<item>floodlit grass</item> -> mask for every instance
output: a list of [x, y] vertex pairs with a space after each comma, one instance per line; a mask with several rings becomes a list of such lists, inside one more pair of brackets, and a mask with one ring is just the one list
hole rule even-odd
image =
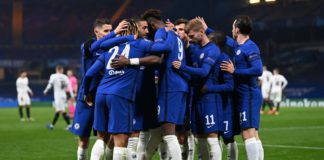
[[[52, 107], [35, 107], [31, 109], [32, 116], [37, 120], [34, 122], [20, 122], [17, 108], [0, 108], [0, 159], [11, 160], [71, 160], [76, 159], [77, 137], [64, 129], [66, 125], [61, 116], [53, 131], [49, 131], [44, 126], [52, 120], [54, 111]], [[283, 108], [279, 116], [262, 115], [261, 120], [261, 127], [260, 134], [264, 147], [266, 160], [289, 160], [287, 159], [302, 160], [323, 159], [324, 155], [324, 108]], [[240, 159], [245, 159], [245, 152], [241, 137], [237, 136], [236, 139], [239, 143]], [[226, 160], [226, 146], [224, 149], [223, 159]], [[94, 139], [91, 140], [93, 144]]]

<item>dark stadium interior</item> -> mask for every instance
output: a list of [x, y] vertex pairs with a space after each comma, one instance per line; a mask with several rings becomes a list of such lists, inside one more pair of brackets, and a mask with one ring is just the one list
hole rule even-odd
[[[324, 71], [321, 66], [324, 61], [324, 0], [279, 0], [275, 3], [266, 4], [250, 5], [244, 0], [231, 0], [223, 1], [207, 0], [203, 1], [187, 0], [134, 0], [129, 2], [125, 11], [115, 20], [114, 25], [124, 18], [138, 16], [149, 8], [158, 8], [162, 10], [165, 19], [175, 20], [182, 17], [190, 19], [199, 16], [204, 17], [211, 28], [224, 31], [231, 35], [231, 24], [236, 15], [246, 14], [252, 17], [254, 21], [254, 31], [252, 38], [260, 47], [263, 61], [271, 69], [277, 66], [288, 79], [289, 84], [285, 92], [287, 97], [294, 98], [298, 97], [315, 98], [323, 98], [324, 92]], [[23, 20], [22, 39], [16, 43], [13, 34], [13, 0], [0, 0], [0, 7], [0, 82], [1, 92], [0, 98], [14, 97], [16, 94], [14, 82], [18, 75], [19, 71], [23, 69], [29, 71], [30, 85], [35, 91], [36, 97], [40, 98], [49, 76], [54, 70], [55, 65], [62, 64], [67, 68], [72, 68], [80, 78], [80, 56], [80, 44], [92, 35], [92, 23], [95, 18], [102, 17], [111, 18], [125, 1], [117, 0], [98, 0], [94, 1], [86, 0], [33, 0], [23, 1]], [[143, 4], [139, 7], [136, 3]]]

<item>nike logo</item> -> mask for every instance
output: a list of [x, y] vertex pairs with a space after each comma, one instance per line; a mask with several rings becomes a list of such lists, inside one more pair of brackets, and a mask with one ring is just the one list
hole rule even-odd
[[224, 134], [226, 134], [230, 132], [231, 131], [225, 131]]
[[97, 56], [100, 56], [101, 54], [97, 52], [96, 53], [95, 55]]
[[206, 127], [208, 128], [208, 129], [214, 126], [215, 125], [211, 125]]

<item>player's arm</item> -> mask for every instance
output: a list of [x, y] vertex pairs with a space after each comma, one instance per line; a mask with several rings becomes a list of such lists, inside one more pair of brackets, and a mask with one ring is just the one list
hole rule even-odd
[[[218, 93], [223, 92], [230, 92], [234, 90], [234, 82], [233, 75], [227, 72], [222, 71], [223, 73], [223, 78], [222, 76], [224, 83], [220, 84], [209, 84], [203, 87], [205, 88], [202, 89], [205, 89], [207, 93], [208, 92], [214, 92]], [[229, 59], [230, 58], [226, 57], [222, 60], [229, 61]]]
[[46, 87], [43, 93], [44, 93], [45, 96], [49, 90], [53, 87], [54, 77], [55, 76], [51, 75], [47, 86]]
[[70, 96], [73, 97], [74, 97], [74, 92], [73, 94], [72, 86], [68, 78], [66, 76], [65, 81], [66, 85], [67, 83], [67, 87], [69, 91]]
[[91, 81], [94, 76], [102, 70], [104, 69], [105, 62], [104, 61], [104, 57], [105, 59], [104, 55], [106, 54], [102, 54], [96, 61], [89, 69], [85, 75], [84, 80], [84, 93], [87, 95], [89, 92]]
[[288, 83], [287, 79], [283, 76], [282, 75], [283, 79], [283, 82], [282, 89], [285, 89], [288, 84]]
[[191, 67], [181, 63], [180, 61], [176, 61], [172, 62], [173, 67], [191, 75], [195, 76], [206, 77], [210, 72], [210, 71], [216, 62], [217, 57], [218, 53], [217, 55], [216, 51], [210, 51], [210, 52], [206, 58], [203, 61], [202, 67], [198, 68]]
[[136, 37], [132, 35], [130, 36], [123, 36], [109, 39], [105, 41], [100, 44], [100, 49], [107, 50], [113, 47], [122, 43], [125, 43], [126, 42], [135, 40], [136, 38]]
[[233, 65], [232, 61], [223, 61], [221, 64], [221, 69], [222, 71], [226, 71], [235, 75], [242, 76], [261, 76], [263, 71], [262, 66], [262, 62], [259, 54], [257, 53], [251, 53], [247, 55], [245, 55], [248, 62], [248, 64], [250, 67], [246, 69], [235, 69], [234, 64]]
[[226, 36], [226, 44], [230, 47], [234, 48], [238, 46], [237, 40], [236, 42], [233, 38], [229, 37], [231, 36]]
[[27, 89], [27, 92], [32, 96], [33, 95], [33, 91], [31, 89], [28, 84], [30, 84], [28, 82], [28, 78], [27, 81], [27, 87], [26, 85]]
[[111, 32], [102, 38], [98, 40], [93, 42], [91, 45], [90, 50], [89, 48], [90, 52], [94, 52], [98, 50], [99, 48], [100, 50], [100, 47], [101, 43], [109, 39], [116, 37], [116, 35], [121, 34], [119, 33], [127, 29], [128, 23], [127, 21], [123, 21], [119, 23], [119, 24], [114, 31]]
[[[138, 47], [143, 49], [145, 51], [144, 52], [156, 54], [161, 53], [166, 53], [171, 52], [173, 44], [174, 32], [172, 31], [168, 31], [166, 40], [159, 40], [156, 42], [154, 42], [143, 40], [137, 45], [139, 45]], [[126, 57], [122, 56], [121, 56], [117, 59], [113, 59], [111, 65], [112, 68], [122, 68], [127, 66], [128, 65], [138, 66], [139, 65], [150, 65], [159, 64], [161, 60], [160, 56], [154, 55], [144, 57], [140, 58], [135, 58], [127, 59]]]

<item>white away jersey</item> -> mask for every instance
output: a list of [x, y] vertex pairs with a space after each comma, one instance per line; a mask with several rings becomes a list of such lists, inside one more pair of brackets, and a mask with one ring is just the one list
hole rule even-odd
[[266, 70], [267, 71], [263, 71], [262, 76], [258, 77], [260, 78], [258, 79], [262, 81], [261, 85], [261, 89], [264, 90], [268, 90], [270, 89], [271, 81], [272, 76], [273, 76], [271, 72]]
[[30, 93], [33, 91], [29, 88], [28, 84], [29, 82], [27, 77], [23, 78], [19, 77], [16, 81], [16, 87], [18, 95], [21, 95]]
[[66, 75], [58, 73], [56, 73], [51, 75], [47, 86], [44, 92], [47, 93], [49, 89], [54, 88], [54, 97], [66, 95], [66, 88], [68, 88], [72, 97], [74, 97], [71, 86], [69, 79]]

